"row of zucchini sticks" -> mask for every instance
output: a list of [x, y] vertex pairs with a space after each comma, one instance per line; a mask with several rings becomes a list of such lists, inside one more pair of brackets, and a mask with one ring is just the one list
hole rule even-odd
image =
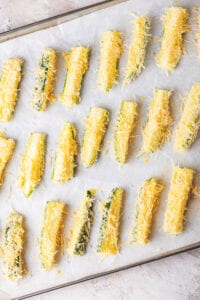
[[[171, 92], [167, 90], [160, 90], [156, 89], [150, 107], [146, 123], [143, 132], [143, 139], [141, 149], [138, 154], [148, 155], [160, 149], [166, 140], [169, 139], [170, 131], [170, 126], [172, 119], [169, 109], [169, 101]], [[31, 133], [26, 145], [21, 161], [18, 179], [18, 185], [21, 189], [26, 197], [29, 197], [40, 182], [44, 171], [46, 151], [46, 133]], [[52, 180], [56, 183], [63, 184], [74, 177], [77, 164], [78, 146], [76, 126], [73, 123], [65, 122], [58, 139], [53, 167]], [[85, 122], [85, 128], [80, 153], [82, 165], [87, 168], [92, 166], [98, 158], [106, 131], [109, 120], [109, 110], [99, 107], [92, 107], [89, 112]], [[175, 150], [179, 151], [183, 151], [188, 149], [196, 139], [200, 125], [200, 82], [193, 85], [191, 90], [186, 100], [183, 112], [175, 133]], [[121, 164], [127, 163], [128, 155], [130, 144], [137, 121], [137, 102], [129, 100], [129, 101], [124, 100], [121, 104], [115, 126], [113, 141], [115, 152], [115, 158]], [[7, 137], [4, 132], [0, 136], [0, 180], [2, 185], [6, 166], [13, 154], [15, 146], [15, 141]]]
[[[65, 203], [58, 201], [49, 201], [46, 205], [40, 240], [40, 255], [41, 263], [44, 269], [49, 270], [53, 268], [58, 262], [58, 255], [64, 245], [69, 256], [73, 255], [80, 256], [84, 255], [87, 249], [94, 217], [95, 190], [87, 190], [84, 195], [79, 208], [74, 215], [74, 219], [66, 245], [63, 231], [65, 218], [67, 214]], [[2, 245], [1, 249], [3, 262], [4, 273], [5, 277], [11, 280], [18, 280], [26, 273], [24, 265], [24, 236], [25, 232], [24, 219], [23, 215], [14, 210], [8, 217], [4, 228]], [[167, 206], [164, 219], [163, 230], [167, 233], [175, 235], [183, 232], [183, 223], [185, 219], [184, 213], [186, 209], [188, 198], [193, 185], [194, 170], [175, 166], [173, 172], [169, 193], [168, 192]], [[154, 215], [159, 205], [161, 192], [165, 186], [157, 178], [151, 178], [145, 181], [139, 192], [137, 201], [135, 221], [131, 227], [130, 242], [134, 242], [138, 244], [145, 244], [149, 242]], [[120, 232], [119, 228], [123, 205], [123, 198], [124, 190], [118, 187], [112, 190], [111, 194], [105, 202], [102, 202], [102, 218], [97, 245], [97, 253], [104, 255], [113, 255], [119, 253], [119, 238]]]
[[[183, 44], [183, 34], [188, 31], [188, 12], [186, 8], [178, 7], [171, 7], [166, 10], [166, 13], [163, 18], [163, 31], [160, 49], [156, 57], [157, 65], [166, 72], [171, 72], [177, 65], [184, 51]], [[60, 101], [68, 108], [79, 103], [81, 86], [84, 75], [88, 71], [90, 51], [89, 47], [78, 46], [72, 48], [70, 52], [64, 53], [65, 60], [66, 74], [63, 90], [58, 96], [58, 100]], [[114, 31], [107, 31], [102, 34], [100, 46], [100, 54], [98, 76], [98, 85], [101, 90], [107, 92], [117, 83], [118, 73], [118, 66], [119, 60], [123, 51], [123, 36], [122, 32]], [[36, 76], [35, 85], [32, 100], [32, 105], [35, 110], [40, 111], [44, 111], [49, 103], [55, 101], [54, 92], [54, 85], [56, 70], [56, 50], [47, 47], [43, 52], [40, 60]], [[16, 104], [17, 92], [22, 75], [22, 70], [23, 60], [19, 58], [10, 58], [5, 63], [3, 67], [0, 83], [0, 121], [11, 121]], [[146, 16], [140, 16], [135, 20], [133, 34], [134, 38], [130, 46], [124, 83], [128, 83], [140, 75], [144, 67], [147, 46], [150, 34], [150, 19]], [[200, 58], [200, 13], [198, 19], [198, 28], [197, 36], [199, 56]]]

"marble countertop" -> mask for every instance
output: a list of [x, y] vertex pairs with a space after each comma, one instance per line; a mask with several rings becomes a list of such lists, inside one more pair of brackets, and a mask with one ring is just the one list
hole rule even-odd
[[[99, 300], [103, 299], [110, 300], [146, 299], [179, 300], [195, 300], [200, 299], [200, 249], [190, 251], [151, 263], [133, 268], [89, 281], [31, 298], [33, 300], [51, 300], [55, 299], [62, 300], [66, 299], [75, 300], [83, 299], [92, 300]], [[55, 1], [51, 0], [35, 0], [17, 1], [17, 7], [15, 0], [0, 0], [0, 17], [1, 21], [0, 28], [0, 32], [6, 31], [39, 20], [94, 3], [101, 2], [94, 0], [72, 0], [68, 1], [64, 0], [59, 0]]]

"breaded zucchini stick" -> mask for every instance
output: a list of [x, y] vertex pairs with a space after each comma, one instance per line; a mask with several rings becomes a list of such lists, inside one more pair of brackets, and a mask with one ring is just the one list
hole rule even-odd
[[140, 16], [135, 20], [134, 25], [133, 36], [134, 34], [134, 39], [130, 47], [129, 52], [128, 61], [126, 67], [125, 79], [125, 83], [128, 83], [133, 80], [140, 75], [141, 72], [144, 67], [144, 63], [146, 54], [146, 50], [148, 42], [149, 33], [150, 27], [150, 21], [148, 17], [144, 16]]
[[3, 183], [5, 170], [8, 163], [12, 156], [14, 151], [15, 145], [16, 144], [14, 140], [12, 139], [7, 138], [5, 134], [1, 133], [0, 134], [0, 185], [4, 184]]
[[123, 203], [123, 189], [119, 188], [114, 188], [111, 195], [108, 199], [103, 205], [103, 212], [101, 225], [100, 230], [98, 243], [97, 248], [97, 252], [98, 252], [105, 255], [113, 255], [119, 252], [118, 246], [119, 228], [121, 211]]
[[183, 44], [183, 34], [188, 31], [187, 19], [188, 21], [188, 13], [187, 9], [180, 7], [171, 7], [166, 10], [166, 14], [163, 18], [163, 33], [161, 41], [161, 46], [156, 58], [157, 65], [166, 72], [172, 71], [176, 66], [181, 58], [184, 51]]
[[154, 96], [151, 103], [149, 111], [148, 117], [143, 133], [143, 139], [141, 153], [143, 154], [152, 153], [160, 149], [164, 142], [168, 139], [170, 134], [169, 127], [172, 121], [172, 118], [170, 114], [169, 107], [169, 103], [171, 92], [166, 90], [154, 89]]
[[104, 136], [106, 131], [107, 125], [109, 121], [109, 111], [105, 109], [98, 107], [95, 107], [91, 108], [87, 117], [86, 120], [84, 135], [82, 144], [81, 155], [81, 160], [84, 166], [88, 167], [92, 166], [95, 162], [98, 156]]
[[74, 217], [74, 220], [69, 241], [68, 249], [68, 253], [71, 255], [76, 255], [81, 256], [85, 254], [89, 240], [92, 225], [94, 216], [93, 209], [94, 199], [94, 195], [95, 191], [91, 190], [89, 190], [85, 192], [81, 205], [79, 209], [76, 213]]
[[62, 93], [58, 96], [58, 100], [61, 102], [68, 108], [79, 103], [80, 101], [80, 92], [83, 79], [84, 76], [88, 69], [89, 65], [90, 48], [78, 46], [79, 47], [74, 47], [72, 48], [70, 53], [66, 53], [64, 54], [66, 62], [65, 61], [66, 70], [66, 74], [65, 81]]
[[32, 101], [32, 105], [35, 110], [40, 111], [44, 111], [49, 103], [53, 102], [55, 100], [54, 93], [54, 85], [56, 69], [56, 51], [53, 49], [49, 48], [45, 48], [42, 53], [36, 75], [35, 83]]
[[78, 145], [76, 139], [76, 130], [75, 126], [71, 123], [69, 123], [65, 122], [64, 126], [60, 134], [56, 151], [56, 155], [55, 159], [53, 172], [52, 179], [54, 182], [63, 184], [69, 180], [74, 177], [75, 170], [76, 164], [76, 157], [78, 153]]
[[157, 179], [153, 178], [147, 180], [144, 184], [140, 190], [139, 197], [137, 204], [137, 210], [136, 223], [133, 234], [133, 241], [139, 244], [145, 244], [149, 242], [153, 217], [159, 205], [159, 199], [161, 192], [164, 188], [164, 185], [160, 184]]
[[62, 230], [64, 226], [63, 222], [65, 210], [65, 204], [61, 202], [55, 201], [48, 201], [46, 205], [45, 213], [42, 231], [41, 235], [40, 248], [40, 255], [43, 267], [47, 270], [49, 270], [55, 266], [56, 264], [56, 255], [58, 252], [61, 245], [62, 237]]
[[24, 217], [19, 213], [15, 211], [13, 211], [7, 218], [3, 233], [3, 245], [2, 249], [3, 259], [3, 272], [5, 277], [10, 280], [16, 281], [20, 279], [24, 274], [25, 272], [23, 258], [24, 236]]
[[42, 133], [32, 133], [29, 138], [26, 146], [24, 154], [21, 161], [21, 164], [19, 172], [18, 180], [18, 184], [19, 188], [21, 188], [23, 192], [26, 197], [29, 197], [34, 190], [38, 185], [40, 181], [43, 174], [45, 163], [46, 141], [46, 135]]
[[172, 177], [171, 182], [170, 190], [168, 196], [167, 210], [166, 211], [164, 220], [163, 229], [166, 232], [170, 234], [178, 234], [182, 232], [183, 231], [184, 213], [186, 209], [186, 205], [188, 200], [189, 194], [191, 190], [193, 181], [194, 174], [194, 170], [186, 168], [181, 168], [176, 166], [174, 169]]
[[108, 92], [116, 82], [118, 74], [118, 66], [119, 60], [123, 51], [123, 48], [122, 33], [118, 31], [105, 31], [104, 33], [103, 31], [100, 47], [100, 58], [98, 74], [98, 85], [100, 89], [106, 92]]
[[12, 119], [14, 112], [17, 100], [17, 98], [18, 90], [22, 75], [22, 72], [23, 60], [19, 58], [8, 58], [4, 63], [0, 79], [0, 121], [5, 122], [9, 121]]
[[191, 90], [186, 100], [180, 121], [177, 128], [175, 136], [175, 142], [174, 146], [175, 150], [179, 151], [183, 151], [188, 149], [194, 142], [196, 139], [200, 126], [200, 83], [198, 83], [193, 85]]

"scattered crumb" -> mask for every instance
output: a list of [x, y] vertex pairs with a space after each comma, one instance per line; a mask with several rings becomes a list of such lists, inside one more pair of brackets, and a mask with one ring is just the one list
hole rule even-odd
[[106, 156], [108, 154], [108, 150], [103, 150], [102, 153], [102, 155]]
[[56, 272], [57, 275], [61, 274], [61, 270], [59, 269], [57, 269]]
[[192, 194], [196, 195], [200, 195], [199, 191], [198, 190], [197, 186], [194, 186], [192, 189]]
[[143, 159], [144, 163], [148, 163], [149, 161], [149, 157], [148, 159], [147, 157]]

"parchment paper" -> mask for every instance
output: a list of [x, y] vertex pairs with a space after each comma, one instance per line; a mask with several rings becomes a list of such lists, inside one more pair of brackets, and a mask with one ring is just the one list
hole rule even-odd
[[[94, 13], [55, 27], [24, 36], [4, 43], [0, 45], [1, 65], [5, 59], [14, 56], [25, 58], [24, 77], [21, 85], [20, 94], [13, 121], [7, 124], [0, 124], [0, 130], [5, 129], [8, 136], [16, 139], [17, 145], [14, 155], [7, 169], [5, 181], [0, 194], [0, 228], [2, 229], [7, 215], [14, 209], [20, 212], [25, 216], [27, 229], [25, 253], [26, 266], [30, 273], [17, 283], [8, 282], [2, 278], [2, 268], [0, 264], [0, 290], [14, 297], [61, 284], [89, 275], [113, 269], [125, 265], [193, 243], [200, 240], [200, 200], [198, 196], [192, 196], [189, 202], [185, 232], [173, 238], [162, 231], [162, 227], [170, 179], [172, 174], [173, 166], [177, 164], [198, 170], [200, 166], [200, 140], [199, 138], [188, 152], [179, 154], [173, 151], [173, 133], [179, 119], [183, 103], [183, 98], [189, 91], [192, 85], [200, 80], [200, 62], [197, 57], [197, 49], [194, 41], [195, 33], [193, 29], [185, 36], [185, 46], [187, 53], [182, 59], [178, 66], [169, 77], [155, 65], [155, 56], [159, 47], [154, 38], [161, 36], [161, 16], [167, 6], [176, 5], [176, 1], [144, 0], [137, 0], [126, 2]], [[68, 206], [69, 215], [66, 220], [65, 235], [70, 228], [72, 212], [79, 206], [85, 189], [97, 188], [95, 211], [95, 219], [87, 254], [82, 257], [71, 258], [64, 254], [61, 258], [58, 266], [48, 272], [42, 270], [40, 264], [38, 239], [40, 235], [43, 212], [46, 201], [58, 199], [65, 202]], [[41, 52], [44, 47], [52, 47], [60, 51], [69, 51], [72, 46], [79, 45], [91, 46], [90, 69], [85, 77], [82, 92], [82, 100], [79, 105], [68, 111], [58, 102], [53, 103], [44, 113], [38, 113], [33, 110], [30, 104], [35, 78], [35, 73]], [[100, 158], [93, 167], [86, 169], [82, 166], [79, 158], [76, 177], [68, 183], [63, 185], [56, 185], [51, 180], [52, 167], [58, 136], [65, 120], [75, 122], [78, 129], [78, 139], [82, 140], [84, 125], [84, 120], [91, 106], [101, 106], [109, 109], [111, 113], [111, 119], [104, 143], [103, 150], [109, 150], [107, 155], [101, 153]], [[174, 120], [172, 127], [172, 137], [159, 152], [151, 156], [149, 162], [145, 163], [142, 157], [136, 158], [142, 142], [141, 134], [150, 102], [152, 98], [154, 88], [161, 88], [173, 90], [173, 95], [171, 99], [171, 109]], [[166, 186], [161, 198], [161, 202], [153, 225], [151, 242], [145, 246], [129, 245], [129, 235], [134, 221], [136, 200], [139, 186], [147, 179], [154, 176], [160, 179]], [[96, 245], [101, 217], [99, 202], [105, 200], [112, 189], [119, 186], [126, 190], [121, 228], [120, 254], [115, 256], [102, 259], [96, 253]], [[48, 135], [46, 167], [44, 177], [39, 187], [35, 190], [30, 199], [26, 199], [16, 185], [20, 161], [30, 132], [44, 132]], [[100, 91], [96, 85], [99, 54], [99, 44], [102, 31], [112, 29], [123, 31], [124, 36], [125, 51], [122, 56], [119, 67], [120, 73], [119, 83], [107, 94]], [[140, 116], [132, 146], [129, 162], [121, 168], [113, 158], [112, 138], [115, 121], [120, 103], [122, 99], [133, 99], [139, 103]], [[148, 14], [152, 21], [151, 30], [152, 39], [149, 43], [145, 64], [146, 68], [138, 79], [123, 89], [122, 80], [127, 59], [127, 47], [132, 39], [132, 22], [134, 17], [132, 13], [137, 15]], [[56, 95], [62, 90], [65, 72], [63, 58], [59, 54], [56, 90]], [[194, 14], [191, 8], [198, 5], [198, 0], [185, 1], [178, 1], [178, 6], [185, 6], [190, 8], [190, 23], [194, 22]], [[199, 185], [198, 172], [195, 179]], [[56, 274], [59, 269], [61, 274]]]

